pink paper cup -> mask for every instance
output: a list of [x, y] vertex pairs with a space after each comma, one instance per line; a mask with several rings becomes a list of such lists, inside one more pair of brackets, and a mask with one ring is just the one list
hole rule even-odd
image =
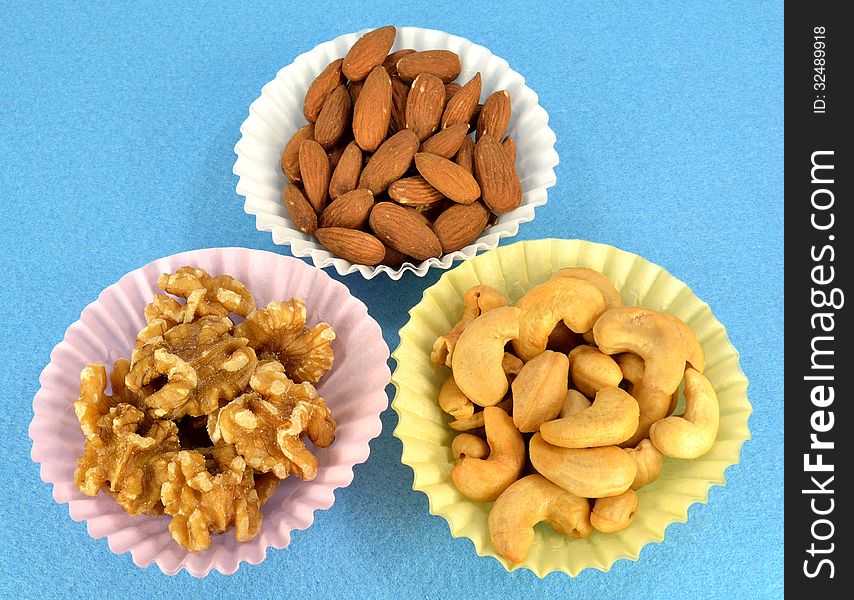
[[[351, 484], [354, 466], [368, 460], [369, 442], [381, 433], [380, 413], [389, 406], [385, 388], [391, 379], [387, 363], [389, 352], [378, 324], [368, 315], [365, 305], [350, 294], [347, 288], [321, 271], [296, 259], [262, 251], [239, 248], [214, 248], [181, 253], [154, 261], [122, 277], [118, 282], [106, 288], [68, 329], [63, 340], [51, 351], [50, 362], [40, 375], [40, 388], [33, 401], [34, 416], [28, 431], [33, 443], [31, 456], [40, 466], [41, 480], [52, 485], [55, 501], [68, 504], [72, 520], [86, 521], [88, 532], [95, 540], [106, 536], [110, 550], [117, 554], [130, 552], [134, 563], [141, 568], [153, 563], [170, 576], [185, 568], [194, 577], [205, 577], [213, 568], [224, 574], [233, 574], [243, 561], [256, 565], [265, 559], [267, 547], [284, 548], [290, 543], [290, 531], [309, 528], [315, 510], [331, 508], [335, 490]], [[233, 531], [213, 536], [210, 549], [192, 554], [176, 543], [167, 529], [169, 517], [128, 516], [107, 494], [90, 497], [79, 492], [74, 484], [74, 471], [85, 440], [71, 405], [79, 396], [79, 373], [89, 363], [102, 362], [110, 366], [117, 358], [129, 356], [137, 332], [144, 324], [143, 309], [157, 291], [156, 284], [159, 274], [173, 271], [184, 265], [198, 266], [213, 274], [230, 274], [245, 283], [261, 307], [272, 301], [298, 297], [307, 303], [307, 323], [328, 322], [336, 331], [334, 367], [316, 388], [331, 408], [338, 425], [334, 445], [316, 451], [320, 466], [316, 480], [308, 482], [288, 477], [264, 506], [262, 528], [253, 541], [237, 543]]]

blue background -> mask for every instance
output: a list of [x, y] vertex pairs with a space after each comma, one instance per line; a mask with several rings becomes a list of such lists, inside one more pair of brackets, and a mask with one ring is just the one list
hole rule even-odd
[[[0, 12], [0, 240], [5, 274], [0, 289], [2, 344], [0, 515], [0, 596], [70, 597], [143, 591], [153, 597], [211, 597], [251, 592], [259, 596], [440, 598], [515, 597], [607, 598], [774, 597], [782, 595], [783, 189], [783, 10], [780, 2], [749, 2], [737, 7], [646, 2], [498, 3], [492, 6], [436, 0], [418, 6], [384, 3], [269, 2], [237, 7], [224, 3], [194, 7], [43, 4], [4, 2]], [[526, 570], [508, 574], [495, 560], [477, 557], [469, 540], [452, 540], [444, 520], [428, 515], [426, 497], [411, 490], [412, 472], [399, 463], [401, 445], [391, 434], [397, 418], [389, 408], [368, 463], [356, 468], [354, 481], [307, 531], [295, 533], [290, 547], [228, 577], [163, 576], [155, 566], [142, 570], [89, 536], [52, 497], [29, 457], [28, 425], [39, 373], [66, 329], [106, 285], [154, 258], [193, 248], [239, 245], [284, 252], [243, 213], [231, 170], [239, 126], [262, 85], [298, 54], [340, 34], [383, 24], [428, 26], [467, 37], [507, 59], [539, 95], [558, 137], [558, 183], [535, 221], [522, 226], [517, 239], [576, 237], [613, 244], [661, 264], [692, 287], [728, 329], [750, 383], [752, 441], [744, 445], [741, 464], [727, 471], [727, 486], [713, 488], [708, 504], [691, 508], [688, 523], [670, 526], [664, 543], [646, 546], [638, 562], [620, 561], [608, 574], [588, 570], [575, 580], [556, 573], [541, 581]], [[442, 273], [433, 270], [426, 278], [342, 278], [382, 325], [389, 346], [395, 349], [407, 310]]]

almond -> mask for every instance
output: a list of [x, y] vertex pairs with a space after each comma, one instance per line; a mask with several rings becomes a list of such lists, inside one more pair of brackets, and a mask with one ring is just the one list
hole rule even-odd
[[437, 77], [427, 72], [417, 76], [413, 82], [407, 98], [405, 117], [406, 128], [415, 132], [418, 137], [419, 141], [423, 141], [437, 129], [444, 109], [445, 97], [444, 83]]
[[319, 242], [334, 254], [355, 264], [376, 265], [383, 260], [385, 253], [385, 247], [381, 241], [374, 236], [364, 232], [352, 229], [332, 227], [316, 229], [315, 234]]
[[295, 184], [291, 183], [286, 185], [283, 196], [283, 203], [297, 229], [305, 233], [312, 234], [317, 228], [317, 216], [315, 211], [301, 190]]
[[359, 176], [362, 168], [362, 152], [354, 140], [346, 146], [339, 160], [332, 173], [329, 185], [329, 195], [333, 200], [342, 195], [355, 189], [358, 183]]
[[304, 140], [300, 146], [299, 157], [300, 171], [304, 186], [306, 197], [316, 212], [321, 213], [326, 204], [330, 174], [330, 166], [328, 157], [322, 146], [318, 142], [311, 140]]
[[406, 49], [398, 50], [389, 54], [383, 62], [382, 65], [390, 76], [394, 77], [397, 73], [397, 69], [396, 66], [398, 61], [405, 56], [406, 56], [415, 52], [415, 49]]
[[488, 97], [484, 103], [478, 119], [476, 131], [476, 138], [479, 140], [482, 135], [487, 134], [498, 140], [502, 139], [505, 134], [511, 115], [511, 102], [509, 93], [505, 90], [495, 92]]
[[505, 213], [513, 210], [520, 205], [522, 197], [522, 188], [515, 167], [508, 153], [501, 146], [495, 138], [485, 133], [477, 142], [475, 150], [475, 172], [481, 188], [483, 200], [491, 210], [497, 213]]
[[343, 139], [331, 150], [327, 154], [330, 166], [330, 170], [332, 173], [336, 169], [340, 159], [346, 147], [352, 139], [352, 136], [348, 135]]
[[313, 123], [317, 119], [328, 96], [342, 83], [342, 59], [338, 59], [333, 61], [317, 76], [309, 87], [305, 96], [303, 109], [306, 120]]
[[365, 81], [358, 99], [355, 105], [353, 117], [353, 131], [356, 142], [364, 151], [371, 152], [376, 150], [384, 140], [388, 131], [392, 102], [392, 82], [383, 66], [376, 66]]
[[392, 182], [397, 180], [408, 170], [417, 151], [419, 143], [417, 136], [411, 131], [403, 130], [388, 138], [377, 150], [368, 161], [359, 177], [359, 187], [369, 189], [376, 196], [385, 191]]
[[468, 122], [453, 125], [440, 131], [422, 142], [420, 149], [421, 152], [427, 152], [448, 158], [455, 156], [468, 133]]
[[391, 135], [405, 129], [405, 112], [410, 86], [404, 82], [399, 77], [395, 76], [391, 78], [392, 82], [392, 106], [389, 127], [389, 135]]
[[384, 243], [393, 248], [418, 260], [425, 260], [429, 258], [442, 256], [442, 249], [441, 244], [435, 234], [424, 221], [414, 211], [390, 202], [380, 202], [375, 205], [371, 211], [369, 221], [371, 228]]
[[348, 91], [350, 95], [352, 105], [355, 106], [364, 84], [363, 80], [358, 82], [348, 82]]
[[367, 189], [355, 189], [341, 196], [328, 205], [321, 215], [320, 224], [321, 228], [338, 227], [356, 229], [361, 228], [367, 221], [374, 202], [373, 194]]
[[446, 105], [457, 92], [462, 88], [461, 84], [454, 82], [445, 84]]
[[512, 136], [508, 135], [504, 139], [501, 144], [502, 147], [508, 155], [512, 163], [515, 165], [517, 152], [516, 145], [514, 140]]
[[352, 112], [351, 98], [345, 85], [340, 85], [328, 96], [316, 121], [314, 139], [326, 149], [334, 147], [348, 129]]
[[296, 131], [287, 143], [284, 149], [281, 159], [281, 169], [289, 181], [294, 182], [301, 182], [299, 162], [299, 152], [301, 144], [304, 140], [309, 140], [314, 138], [314, 124], [310, 123]]
[[414, 262], [414, 260], [409, 260], [409, 257], [393, 248], [389, 246], [385, 246], [385, 255], [381, 264], [396, 268], [400, 266], [405, 262]]
[[342, 72], [351, 81], [363, 81], [375, 67], [382, 64], [394, 42], [397, 30], [392, 26], [387, 26], [368, 32], [355, 42], [343, 59]]
[[473, 175], [457, 164], [447, 159], [437, 155], [426, 153], [416, 153], [415, 158], [416, 168], [425, 180], [447, 197], [462, 204], [470, 204], [480, 197], [481, 191]]
[[479, 72], [468, 82], [448, 101], [441, 120], [442, 128], [447, 128], [453, 125], [463, 123], [468, 125], [477, 106], [480, 98], [482, 84]]
[[433, 229], [441, 244], [445, 254], [459, 250], [475, 241], [485, 228], [489, 218], [489, 212], [483, 204], [479, 201], [468, 205], [456, 204], [448, 208], [437, 217], [433, 225]]
[[474, 175], [474, 158], [475, 142], [468, 136], [464, 138], [455, 158], [455, 162], [471, 174]]
[[388, 196], [400, 204], [411, 206], [420, 206], [432, 204], [444, 198], [443, 194], [432, 186], [421, 176], [404, 177], [396, 181], [391, 184], [388, 189]]
[[460, 75], [461, 65], [459, 57], [456, 53], [445, 50], [428, 50], [409, 54], [400, 59], [397, 64], [397, 70], [402, 79], [409, 82], [414, 81], [416, 77], [422, 73], [429, 73], [439, 78], [445, 83], [450, 83]]

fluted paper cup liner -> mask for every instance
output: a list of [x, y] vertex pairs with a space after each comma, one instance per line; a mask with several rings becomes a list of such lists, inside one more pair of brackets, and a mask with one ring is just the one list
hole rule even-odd
[[[716, 320], [707, 304], [696, 297], [687, 286], [660, 267], [636, 255], [605, 245], [576, 240], [551, 239], [521, 242], [487, 252], [451, 270], [425, 292], [421, 301], [410, 312], [410, 320], [400, 331], [400, 344], [392, 355], [398, 364], [391, 379], [397, 390], [392, 406], [400, 418], [394, 433], [403, 443], [402, 462], [414, 470], [413, 488], [428, 495], [430, 513], [445, 518], [454, 537], [469, 537], [479, 555], [495, 557], [508, 571], [523, 567], [542, 577], [555, 570], [574, 576], [588, 567], [606, 571], [619, 559], [636, 560], [645, 544], [662, 540], [668, 524], [686, 521], [689, 507], [696, 502], [706, 502], [711, 485], [725, 485], [724, 473], [728, 466], [738, 463], [741, 445], [750, 438], [747, 421], [752, 409], [747, 397], [748, 381], [740, 369], [738, 353], [729, 342], [725, 328]], [[546, 524], [537, 525], [535, 541], [526, 560], [514, 564], [496, 554], [488, 532], [487, 519], [491, 504], [470, 501], [457, 490], [450, 478], [453, 461], [449, 445], [456, 433], [447, 426], [450, 419], [437, 405], [438, 389], [450, 373], [447, 368], [431, 365], [429, 358], [433, 341], [452, 327], [460, 317], [464, 292], [478, 283], [493, 286], [515, 302], [530, 288], [541, 283], [560, 268], [571, 266], [587, 267], [604, 273], [620, 291], [625, 305], [643, 305], [673, 314], [684, 320], [696, 334], [706, 354], [706, 374], [718, 394], [720, 406], [720, 426], [716, 442], [707, 454], [695, 460], [666, 459], [660, 479], [638, 491], [639, 508], [633, 523], [622, 532], [605, 534], [596, 531], [586, 539], [573, 539], [558, 534]]]
[[[265, 558], [267, 547], [284, 548], [290, 543], [290, 531], [309, 528], [315, 510], [332, 507], [335, 489], [348, 486], [353, 478], [353, 467], [369, 458], [369, 442], [381, 432], [380, 414], [389, 403], [384, 389], [389, 381], [388, 350], [377, 323], [368, 315], [365, 305], [323, 272], [296, 259], [262, 251], [237, 248], [218, 248], [186, 252], [157, 260], [122, 277], [82, 311], [80, 319], [69, 327], [62, 342], [51, 351], [50, 362], [39, 377], [41, 386], [33, 401], [34, 416], [29, 428], [33, 460], [40, 464], [41, 480], [52, 485], [55, 501], [68, 504], [72, 520], [86, 521], [89, 534], [95, 539], [106, 537], [110, 549], [118, 555], [130, 551], [134, 563], [142, 568], [154, 562], [165, 574], [174, 574], [183, 569], [200, 578], [215, 569], [226, 575], [235, 572], [242, 561], [255, 565]], [[129, 357], [137, 332], [145, 325], [143, 309], [157, 291], [157, 277], [162, 273], [172, 272], [184, 265], [198, 266], [213, 274], [230, 274], [246, 284], [261, 308], [271, 302], [297, 297], [306, 301], [308, 325], [327, 321], [336, 332], [334, 365], [317, 387], [337, 420], [336, 440], [330, 448], [314, 450], [319, 461], [318, 478], [309, 482], [292, 477], [285, 479], [262, 509], [263, 520], [260, 532], [252, 541], [237, 543], [233, 530], [212, 537], [210, 549], [192, 554], [176, 543], [167, 529], [170, 517], [129, 516], [105, 492], [93, 497], [83, 495], [74, 484], [74, 471], [85, 442], [72, 406], [79, 396], [79, 376], [83, 366], [101, 361], [110, 369], [117, 358]]]
[[497, 247], [500, 239], [516, 235], [520, 224], [533, 220], [535, 208], [547, 202], [547, 190], [557, 182], [554, 167], [560, 162], [554, 147], [556, 137], [548, 125], [548, 113], [539, 105], [537, 94], [526, 85], [523, 76], [511, 69], [508, 63], [485, 48], [460, 37], [435, 30], [412, 27], [399, 27], [392, 51], [403, 48], [420, 50], [447, 49], [459, 54], [463, 68], [457, 81], [464, 83], [479, 71], [482, 76], [482, 100], [494, 91], [506, 89], [511, 97], [512, 113], [508, 131], [517, 143], [517, 169], [523, 189], [522, 204], [512, 212], [498, 216], [497, 222], [486, 229], [475, 242], [458, 251], [415, 264], [407, 263], [400, 267], [358, 265], [333, 255], [311, 235], [303, 233], [295, 227], [283, 205], [282, 196], [286, 180], [281, 170], [280, 159], [285, 145], [296, 130], [306, 124], [303, 114], [303, 99], [310, 84], [328, 63], [345, 55], [354, 42], [368, 30], [341, 36], [319, 45], [279, 71], [275, 79], [264, 85], [260, 96], [250, 105], [248, 117], [240, 127], [241, 137], [234, 149], [238, 157], [232, 170], [238, 176], [237, 193], [245, 197], [244, 211], [255, 216], [257, 230], [271, 232], [274, 244], [289, 245], [294, 256], [309, 257], [317, 267], [332, 267], [341, 275], [356, 272], [369, 279], [382, 272], [397, 281], [407, 270], [423, 277], [430, 267], [449, 268], [454, 261], [474, 257], [478, 251]]

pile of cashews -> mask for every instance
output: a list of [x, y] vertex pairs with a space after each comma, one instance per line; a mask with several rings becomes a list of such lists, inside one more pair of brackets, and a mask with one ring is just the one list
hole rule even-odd
[[[441, 387], [437, 403], [453, 418], [449, 427], [460, 432], [450, 446], [455, 463], [450, 476], [461, 493], [477, 502], [493, 502], [488, 521], [492, 543], [500, 555], [516, 563], [526, 558], [534, 539], [534, 525], [545, 520], [560, 534], [581, 538], [594, 531], [617, 532], [629, 526], [638, 510], [637, 490], [659, 478], [665, 457], [695, 459], [711, 449], [718, 432], [719, 410], [716, 393], [704, 374], [704, 351], [690, 328], [675, 316], [639, 306], [623, 306], [619, 292], [605, 276], [588, 268], [565, 268], [530, 290], [513, 306], [495, 289], [481, 284], [465, 292], [463, 313], [458, 323], [432, 346], [431, 362], [451, 368], [452, 373]], [[683, 378], [686, 407], [682, 416], [673, 416]]]

